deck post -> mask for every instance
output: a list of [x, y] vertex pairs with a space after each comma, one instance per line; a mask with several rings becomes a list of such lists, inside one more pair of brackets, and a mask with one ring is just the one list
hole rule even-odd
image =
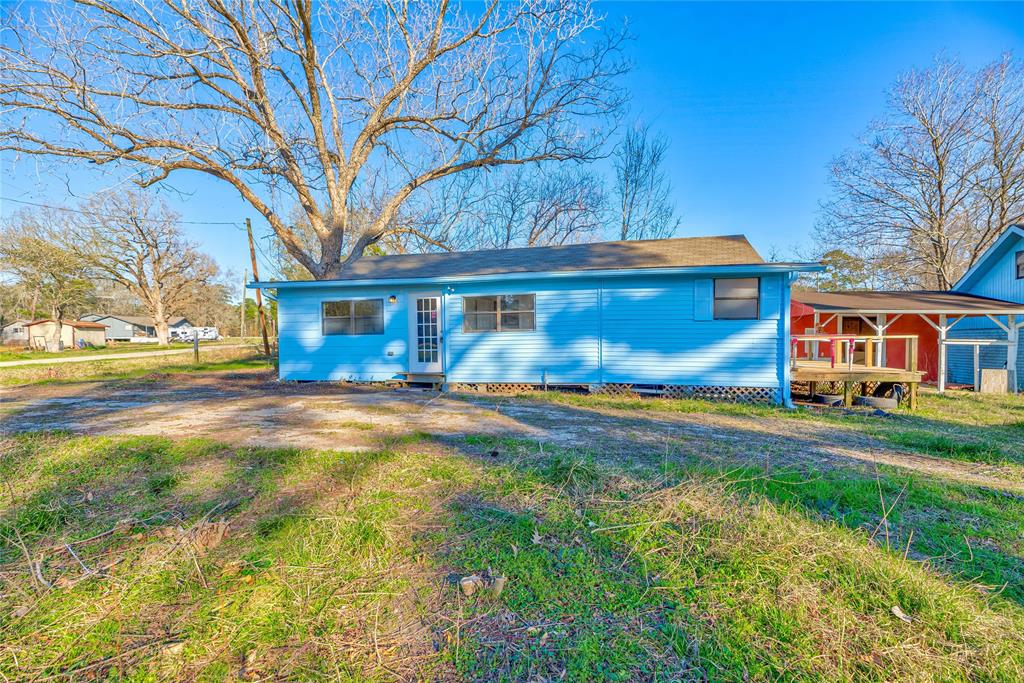
[[945, 342], [947, 339], [948, 328], [947, 323], [947, 318], [945, 314], [940, 314], [938, 327], [939, 337], [938, 380], [938, 393], [944, 393], [946, 388], [946, 376], [947, 372], [946, 368], [947, 352], [947, 348]]
[[918, 392], [919, 382], [910, 382], [910, 411], [916, 411], [918, 407]]
[[980, 344], [973, 344], [973, 377], [974, 391], [979, 394], [981, 389], [980, 372]]
[[843, 402], [845, 407], [851, 408], [853, 404], [853, 387], [854, 383], [848, 380], [843, 382]]
[[1007, 358], [1008, 391], [1012, 393], [1017, 393], [1018, 389], [1018, 374], [1017, 361], [1020, 333], [1020, 327], [1014, 314], [1010, 314], [1007, 319], [1008, 325], [1007, 338], [1008, 336]]

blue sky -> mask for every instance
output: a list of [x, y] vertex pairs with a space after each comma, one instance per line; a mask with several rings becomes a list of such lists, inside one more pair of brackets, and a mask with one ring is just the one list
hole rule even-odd
[[[683, 223], [679, 235], [745, 233], [763, 254], [807, 244], [819, 202], [827, 193], [827, 167], [830, 159], [856, 142], [857, 135], [884, 110], [886, 89], [901, 71], [926, 65], [941, 50], [975, 68], [1010, 50], [1024, 57], [1024, 3], [747, 3], [603, 2], [597, 6], [614, 22], [628, 17], [635, 39], [628, 49], [636, 67], [625, 82], [632, 94], [631, 116], [643, 120], [671, 139], [667, 168]], [[248, 215], [260, 231], [266, 227], [231, 188], [206, 178], [181, 177], [173, 184], [187, 196], [166, 195], [187, 221], [240, 222]], [[68, 201], [68, 185], [20, 162], [12, 174], [10, 160], [4, 160], [0, 191], [3, 197], [60, 204]], [[249, 263], [243, 232], [234, 226], [189, 224], [187, 231], [226, 268], [239, 273]], [[83, 195], [112, 181], [77, 172], [71, 180], [71, 192]], [[5, 215], [21, 207], [6, 200], [0, 208]]]

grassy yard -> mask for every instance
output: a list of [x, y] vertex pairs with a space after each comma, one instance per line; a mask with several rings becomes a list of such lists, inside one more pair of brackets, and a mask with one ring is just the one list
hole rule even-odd
[[[348, 452], [240, 447], [204, 440], [36, 433], [7, 438], [0, 465], [0, 645], [0, 674], [11, 680], [394, 680], [863, 680], [1012, 681], [1024, 679], [1024, 496], [896, 469], [713, 467], [699, 456], [658, 453], [613, 461], [606, 454], [493, 436], [436, 437], [379, 430], [371, 449]], [[555, 395], [526, 400], [572, 402], [582, 408], [781, 416], [870, 433], [925, 434], [954, 443], [991, 443], [995, 458], [1019, 463], [1024, 406], [1017, 398], [925, 397], [921, 414], [871, 420], [859, 415], [782, 412], [767, 408]], [[488, 572], [508, 578], [504, 592], [461, 595], [458, 578]], [[951, 460], [977, 461], [977, 452], [895, 437]]]
[[122, 359], [99, 359], [95, 361], [48, 365], [35, 365], [0, 368], [0, 386], [10, 386], [56, 382], [107, 380], [138, 378], [153, 373], [166, 373], [171, 374], [218, 370], [232, 370], [269, 367], [269, 363], [256, 348], [220, 348], [215, 346], [200, 349], [200, 364], [193, 364], [189, 355], [177, 355]]
[[[41, 350], [5, 347], [0, 347], [0, 361], [11, 361], [88, 356], [99, 356], [110, 354], [128, 353], [182, 349], [192, 349], [193, 343], [173, 342], [164, 347], [153, 343], [142, 343], [120, 342], [92, 348], [81, 349], [75, 348], [57, 352], [49, 352]], [[257, 344], [261, 341], [257, 338], [249, 338], [243, 339], [235, 337], [216, 341], [200, 341], [200, 347], [204, 348], [243, 343]]]
[[521, 399], [544, 401], [587, 408], [604, 408], [628, 411], [697, 413], [778, 418], [796, 421], [826, 422], [842, 428], [857, 431], [924, 454], [964, 461], [994, 464], [1024, 464], [1024, 395], [980, 395], [964, 391], [950, 391], [943, 395], [927, 389], [921, 393], [919, 410], [913, 413], [903, 408], [882, 419], [865, 409], [843, 410], [803, 407], [792, 410], [760, 404], [725, 403], [683, 399], [651, 399], [564, 393], [524, 394]]

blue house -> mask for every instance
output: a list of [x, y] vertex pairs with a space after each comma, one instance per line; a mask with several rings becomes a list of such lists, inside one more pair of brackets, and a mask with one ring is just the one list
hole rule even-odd
[[[980, 368], [1007, 369], [1009, 387], [1024, 392], [1024, 373], [1019, 371], [1024, 365], [1024, 346], [1020, 345], [1021, 330], [1024, 326], [1024, 315], [1010, 315], [966, 319], [949, 333], [950, 339], [957, 340], [963, 345], [951, 349], [949, 356], [950, 376], [955, 383], [974, 384], [975, 358], [972, 353], [977, 350], [977, 360]], [[1024, 304], [1024, 226], [1014, 225], [1005, 230], [969, 271], [954, 286], [954, 291]], [[967, 345], [968, 340], [990, 341], [988, 345]]]
[[338, 279], [321, 281], [273, 281], [252, 283], [250, 287], [276, 290], [279, 319], [279, 375], [282, 380], [429, 381], [452, 388], [499, 384], [588, 386], [592, 389], [611, 384], [639, 385], [698, 395], [732, 396], [789, 402], [789, 288], [797, 273], [820, 269], [816, 264], [766, 263], [742, 235], [569, 245], [486, 251], [362, 257]]

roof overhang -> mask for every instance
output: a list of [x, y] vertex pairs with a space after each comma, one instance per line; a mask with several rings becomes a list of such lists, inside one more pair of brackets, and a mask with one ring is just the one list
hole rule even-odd
[[281, 281], [254, 281], [246, 285], [248, 289], [284, 289], [419, 285], [501, 281], [520, 281], [538, 279], [572, 279], [678, 275], [738, 276], [780, 273], [819, 272], [825, 269], [821, 264], [800, 262], [780, 263], [766, 263], [665, 268], [612, 269], [564, 271], [497, 273], [490, 274], [416, 278]]
[[[934, 300], [913, 305], [907, 302], [912, 302], [915, 292], [908, 290], [906, 302], [885, 305], [869, 301], [857, 302], [858, 295], [870, 295], [874, 292], [847, 292], [825, 293], [830, 296], [849, 297], [850, 303], [808, 301], [815, 297], [801, 296], [801, 292], [793, 292], [792, 300], [818, 313], [865, 315], [889, 314], [898, 315], [974, 315], [978, 316], [1024, 314], [1024, 304], [955, 292], [945, 292], [940, 295], [930, 292], [928, 298]], [[934, 301], [937, 297], [946, 301]]]

